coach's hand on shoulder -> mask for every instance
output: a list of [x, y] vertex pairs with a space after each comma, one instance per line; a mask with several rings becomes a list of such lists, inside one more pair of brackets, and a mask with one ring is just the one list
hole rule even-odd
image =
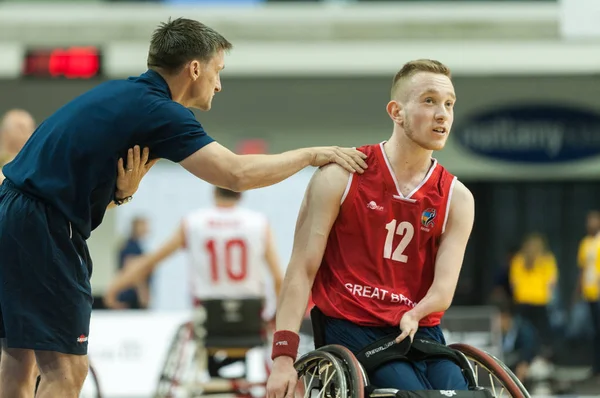
[[319, 167], [331, 163], [336, 163], [344, 167], [347, 171], [352, 173], [355, 172], [363, 173], [367, 166], [365, 160], [367, 156], [364, 153], [353, 148], [329, 147], [317, 147], [313, 148], [309, 148], [312, 154], [311, 166]]
[[124, 165], [124, 161], [121, 157], [118, 162], [117, 173], [117, 181], [116, 186], [117, 190], [116, 195], [119, 198], [125, 198], [133, 195], [137, 190], [142, 179], [152, 166], [158, 162], [159, 158], [149, 161], [149, 148], [144, 148], [142, 152], [140, 148], [137, 144], [135, 147], [128, 150], [126, 167]]
[[297, 373], [294, 367], [294, 361], [292, 358], [285, 356], [276, 357], [273, 362], [272, 370], [267, 382], [267, 398], [294, 398], [296, 385], [298, 380]]

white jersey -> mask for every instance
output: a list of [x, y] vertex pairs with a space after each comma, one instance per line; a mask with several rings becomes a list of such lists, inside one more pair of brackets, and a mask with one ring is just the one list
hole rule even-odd
[[186, 216], [184, 220], [185, 241], [190, 265], [192, 295], [199, 299], [252, 298], [265, 296], [264, 278], [265, 258], [268, 222], [265, 216], [259, 213], [239, 207], [227, 208], [215, 207], [207, 209], [201, 209]]

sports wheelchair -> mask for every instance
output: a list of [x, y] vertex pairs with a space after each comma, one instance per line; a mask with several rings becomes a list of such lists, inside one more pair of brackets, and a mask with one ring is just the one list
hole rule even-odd
[[[265, 347], [266, 340], [265, 325], [261, 315], [264, 303], [262, 299], [232, 299], [195, 301], [194, 320], [180, 325], [172, 341], [163, 366], [155, 393], [156, 398], [184, 396], [195, 397], [215, 394], [242, 397], [263, 396], [266, 376], [266, 365], [264, 359], [264, 352], [253, 352], [261, 358], [257, 360], [263, 368], [258, 371], [265, 376], [252, 383], [248, 377], [250, 371], [256, 372], [255, 365], [249, 366], [247, 357], [252, 349]], [[221, 371], [224, 367], [236, 365], [243, 370], [236, 375], [223, 375]]]
[[[295, 396], [303, 396], [307, 398], [314, 396], [332, 398], [407, 398], [446, 397], [497, 398], [505, 396], [516, 398], [530, 398], [530, 395], [512, 371], [498, 359], [482, 350], [465, 344], [454, 344], [447, 346], [429, 340], [415, 339], [412, 344], [407, 340], [399, 344], [395, 344], [394, 339], [397, 334], [386, 337], [374, 343], [356, 355], [346, 348], [338, 345], [325, 345], [323, 326], [326, 318], [315, 306], [311, 311], [315, 349], [299, 358], [295, 363], [299, 379]], [[469, 385], [469, 391], [440, 390], [430, 391], [403, 391], [387, 388], [379, 388], [370, 384], [367, 373], [389, 361], [396, 360], [416, 361], [443, 357], [451, 360], [459, 365]]]

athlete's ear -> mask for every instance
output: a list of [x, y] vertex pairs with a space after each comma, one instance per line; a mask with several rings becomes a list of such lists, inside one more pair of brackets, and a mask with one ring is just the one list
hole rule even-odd
[[386, 109], [388, 114], [390, 117], [394, 122], [396, 124], [402, 125], [403, 123], [403, 107], [401, 103], [395, 100], [391, 100], [387, 105]]

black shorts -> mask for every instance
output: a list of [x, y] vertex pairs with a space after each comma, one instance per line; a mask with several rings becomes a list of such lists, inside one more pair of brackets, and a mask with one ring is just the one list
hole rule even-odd
[[85, 240], [71, 226], [70, 222], [55, 208], [18, 190], [10, 181], [6, 180], [0, 186], [0, 338], [5, 338], [8, 348], [15, 348], [54, 351], [68, 354], [87, 355], [89, 327], [92, 305], [90, 278], [92, 264]]

